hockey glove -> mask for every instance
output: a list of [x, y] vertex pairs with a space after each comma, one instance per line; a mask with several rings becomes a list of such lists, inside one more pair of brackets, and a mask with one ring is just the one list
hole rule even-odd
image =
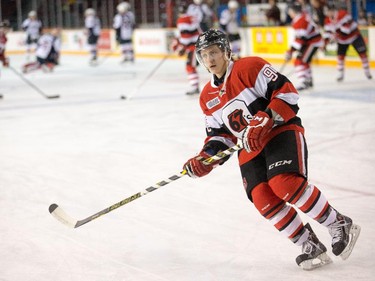
[[269, 132], [272, 129], [274, 122], [266, 112], [260, 111], [253, 116], [248, 126], [246, 127], [242, 136], [242, 140], [244, 149], [248, 152], [261, 150], [263, 146], [263, 139]]
[[190, 159], [184, 164], [183, 169], [187, 171], [188, 176], [195, 178], [198, 177], [202, 177], [206, 175], [211, 172], [215, 165], [215, 163], [210, 164], [206, 166], [203, 162], [203, 160], [208, 158], [212, 156], [202, 150], [197, 157], [196, 156]]

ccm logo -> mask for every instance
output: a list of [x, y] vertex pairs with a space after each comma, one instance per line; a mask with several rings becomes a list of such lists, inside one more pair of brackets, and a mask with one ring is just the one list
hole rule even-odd
[[292, 160], [281, 160], [283, 161], [279, 161], [274, 163], [270, 165], [269, 166], [269, 170], [273, 169], [273, 168], [285, 165], [290, 165], [292, 162]]

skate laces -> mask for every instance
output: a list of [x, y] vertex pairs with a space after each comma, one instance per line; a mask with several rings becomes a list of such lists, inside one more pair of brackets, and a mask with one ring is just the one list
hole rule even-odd
[[332, 244], [334, 244], [339, 241], [342, 240], [343, 236], [344, 228], [349, 224], [344, 218], [340, 220], [335, 222], [330, 225], [328, 230], [330, 234], [332, 237]]

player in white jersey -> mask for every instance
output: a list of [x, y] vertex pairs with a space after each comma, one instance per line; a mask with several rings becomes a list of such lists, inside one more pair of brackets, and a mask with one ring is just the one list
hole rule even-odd
[[201, 177], [207, 175], [217, 166], [223, 164], [228, 159], [218, 160], [206, 165], [202, 161], [241, 142], [243, 147], [238, 153], [238, 160], [244, 188], [249, 199], [264, 218], [274, 225], [278, 231], [296, 245], [302, 247], [302, 254], [296, 258], [297, 264], [307, 271], [332, 262], [325, 247], [319, 240], [309, 224], [303, 224], [298, 209], [319, 224], [327, 228], [332, 238], [332, 253], [344, 259], [348, 258], [360, 233], [360, 227], [353, 223], [352, 219], [343, 215], [330, 205], [321, 190], [307, 180], [307, 147], [301, 120], [297, 115], [298, 109], [298, 92], [288, 78], [278, 72], [264, 59], [252, 56], [232, 61], [229, 41], [224, 32], [217, 30], [210, 30], [199, 35], [196, 45], [196, 55], [198, 60], [212, 75], [211, 81], [206, 84], [200, 95], [200, 106], [206, 123], [206, 135], [203, 147], [198, 155], [191, 158], [182, 167], [190, 177]]
[[126, 2], [123, 2], [117, 5], [117, 13], [114, 18], [113, 23], [113, 27], [116, 33], [116, 41], [119, 43], [122, 54], [122, 62], [128, 62], [126, 61], [134, 62], [134, 53], [132, 39], [134, 29], [135, 25], [135, 17], [132, 11], [130, 11], [130, 4]]
[[46, 33], [42, 35], [39, 39], [37, 43], [36, 54], [36, 61], [34, 62], [25, 64], [22, 68], [22, 73], [28, 73], [35, 70], [41, 69], [46, 72], [51, 72], [58, 63], [61, 46], [60, 33], [59, 29], [53, 29], [50, 33]]
[[30, 11], [28, 15], [28, 18], [24, 20], [22, 24], [22, 28], [26, 33], [27, 38], [26, 39], [26, 46], [27, 56], [29, 57], [30, 54], [33, 48], [35, 48], [38, 40], [42, 31], [42, 23], [37, 17], [37, 13], [34, 11]]
[[241, 47], [241, 38], [239, 32], [239, 25], [237, 17], [238, 15], [238, 10], [239, 6], [238, 2], [234, 0], [230, 0], [228, 3], [228, 9], [225, 10], [221, 13], [219, 22], [222, 30], [225, 31], [228, 36], [229, 41], [231, 46], [232, 53], [237, 57], [241, 56], [240, 55]]
[[100, 20], [96, 15], [96, 11], [92, 8], [88, 8], [85, 12], [85, 24], [87, 39], [87, 43], [91, 54], [90, 63], [92, 65], [96, 65], [97, 61], [98, 41], [101, 31], [101, 24]]
[[192, 16], [199, 25], [200, 27], [200, 32], [202, 32], [206, 31], [210, 28], [212, 27], [210, 23], [212, 22], [216, 22], [217, 20], [216, 16], [212, 9], [205, 3], [203, 3], [203, 0], [195, 0], [188, 6], [187, 13], [188, 15]]

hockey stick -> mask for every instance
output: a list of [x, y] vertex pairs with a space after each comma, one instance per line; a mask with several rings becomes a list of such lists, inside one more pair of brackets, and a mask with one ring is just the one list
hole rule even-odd
[[163, 58], [145, 78], [136, 88], [133, 92], [128, 95], [124, 95], [120, 96], [120, 99], [126, 99], [130, 100], [134, 95], [138, 93], [141, 88], [154, 74], [161, 66], [170, 56], [170, 54], [168, 54], [163, 57]]
[[[176, 174], [151, 186], [120, 201], [106, 208], [101, 211], [81, 220], [77, 220], [68, 215], [63, 209], [56, 204], [51, 204], [49, 207], [49, 212], [58, 220], [64, 224], [72, 228], [77, 228], [114, 210], [139, 198], [146, 195], [151, 192], [156, 190], [186, 175], [187, 171], [183, 170], [178, 174]], [[238, 144], [202, 161], [206, 166], [217, 160], [222, 159], [241, 149], [243, 145]]]
[[27, 79], [24, 76], [11, 66], [8, 67], [18, 76], [27, 84], [36, 91], [43, 96], [48, 99], [55, 99], [60, 97], [59, 95], [55, 95], [51, 96], [46, 94], [36, 86]]

